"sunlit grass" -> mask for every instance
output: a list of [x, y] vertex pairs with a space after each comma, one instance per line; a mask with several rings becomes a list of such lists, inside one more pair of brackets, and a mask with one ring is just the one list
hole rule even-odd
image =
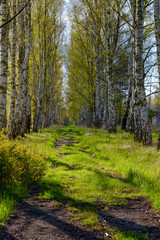
[[1, 196], [0, 205], [0, 223], [2, 223], [6, 218], [7, 216], [8, 218], [9, 213], [10, 215], [13, 210], [15, 206], [16, 200], [14, 200], [9, 197], [4, 195], [3, 198]]
[[[30, 149], [35, 151], [43, 156], [46, 160], [48, 167], [45, 175], [38, 185], [43, 189], [39, 197], [46, 199], [54, 199], [57, 203], [62, 204], [69, 210], [74, 211], [73, 218], [89, 228], [97, 229], [106, 229], [101, 225], [98, 213], [100, 205], [106, 210], [109, 205], [118, 204], [125, 204], [126, 199], [131, 198], [136, 198], [142, 195], [152, 202], [154, 207], [160, 210], [160, 178], [160, 153], [157, 152], [155, 143], [158, 137], [158, 133], [153, 133], [154, 144], [150, 147], [146, 147], [139, 143], [135, 143], [133, 137], [130, 133], [126, 133], [120, 130], [115, 134], [108, 134], [108, 131], [85, 128], [78, 128], [74, 126], [67, 127], [54, 127], [42, 130], [40, 133], [33, 133], [19, 140], [19, 145], [24, 145]], [[114, 229], [113, 239], [146, 239], [145, 237], [137, 236], [131, 232], [119, 232]], [[62, 140], [65, 139], [71, 139], [75, 144], [70, 143], [55, 149], [56, 140]]]
[[[80, 129], [73, 127], [66, 127], [59, 130], [60, 136], [56, 139], [67, 138], [71, 138], [79, 144], [68, 144], [59, 148], [58, 152], [62, 158], [57, 159], [53, 167], [49, 169], [44, 180], [40, 183], [43, 190], [40, 197], [64, 202], [67, 208], [76, 211], [73, 218], [78, 220], [83, 224], [91, 228], [102, 229], [98, 219], [97, 206], [100, 204], [106, 204], [105, 209], [108, 205], [117, 204], [124, 204], [125, 200], [129, 198], [136, 198], [139, 196], [144, 196], [150, 200], [158, 209], [160, 208], [159, 189], [160, 182], [157, 181], [160, 172], [159, 169], [159, 154], [154, 147], [144, 147], [142, 144], [133, 142], [133, 135], [123, 132], [119, 130], [117, 134], [109, 134], [105, 131], [92, 129]], [[117, 233], [117, 239], [147, 239], [144, 237], [137, 237], [132, 233], [127, 233], [123, 234]], [[65, 134], [63, 136], [63, 130]]]

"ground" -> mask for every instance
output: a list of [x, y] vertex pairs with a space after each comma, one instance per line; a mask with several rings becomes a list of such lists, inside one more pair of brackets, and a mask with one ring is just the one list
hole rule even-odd
[[[95, 165], [96, 154], [91, 151], [87, 151], [86, 143], [82, 141], [80, 132], [72, 129], [67, 131], [58, 130], [54, 136], [55, 140], [52, 147], [59, 155], [59, 159], [50, 158], [50, 171], [45, 180], [33, 187], [29, 193], [29, 197], [18, 204], [13, 214], [6, 220], [0, 233], [0, 240], [58, 240], [63, 239], [69, 240], [73, 239], [77, 240], [112, 239], [147, 239], [156, 240], [160, 239], [160, 215], [158, 209], [153, 206], [154, 204], [149, 201], [141, 189], [139, 189], [135, 186], [131, 186], [123, 174], [101, 166], [96, 161]], [[95, 179], [95, 185], [101, 185], [100, 190], [108, 188], [105, 195], [100, 196], [101, 191], [96, 197], [89, 187], [90, 182]], [[84, 165], [83, 159], [77, 160], [79, 155], [77, 151], [81, 151], [81, 154], [85, 152], [88, 165]], [[83, 183], [86, 193], [82, 191], [80, 187], [82, 180], [79, 181], [79, 173], [83, 174]], [[85, 131], [85, 137], [93, 138], [93, 133]], [[59, 170], [59, 175], [55, 176], [54, 182], [51, 178], [51, 174], [55, 173]], [[89, 179], [84, 180], [87, 175], [91, 175]], [[105, 137], [109, 140], [111, 136], [105, 135]], [[112, 193], [114, 196], [105, 196]], [[92, 172], [97, 175], [91, 176]], [[59, 184], [64, 182], [63, 187]], [[46, 137], [44, 133], [40, 136]], [[104, 184], [107, 178], [107, 185]], [[92, 160], [92, 165], [88, 162]], [[95, 164], [91, 172], [93, 163]], [[99, 188], [95, 189], [96, 193]], [[100, 179], [99, 183], [96, 179]], [[78, 144], [81, 140], [81, 145]], [[104, 200], [104, 196], [107, 198]]]

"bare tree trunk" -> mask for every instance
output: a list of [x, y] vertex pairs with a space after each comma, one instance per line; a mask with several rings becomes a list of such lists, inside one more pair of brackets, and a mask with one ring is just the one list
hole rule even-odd
[[104, 106], [103, 119], [103, 123], [102, 127], [103, 129], [107, 129], [108, 121], [108, 83], [106, 73], [105, 76], [105, 80], [107, 81], [104, 81], [105, 86], [103, 87], [104, 89], [104, 97], [103, 95], [104, 99]]
[[134, 98], [135, 100], [134, 95], [134, 83], [132, 83], [132, 87], [131, 92], [132, 96], [131, 94], [131, 105], [130, 103], [131, 107], [130, 110], [130, 114], [127, 120], [126, 126], [126, 130], [128, 133], [128, 131], [132, 133], [134, 133], [135, 129], [134, 114]]
[[132, 50], [130, 55], [128, 67], [129, 81], [128, 92], [128, 96], [127, 100], [125, 113], [123, 118], [122, 125], [122, 130], [126, 130], [127, 120], [129, 116], [130, 105], [132, 96], [132, 92], [133, 78], [133, 72], [132, 74], [133, 66], [133, 52]]
[[[7, 124], [6, 119], [6, 114], [7, 96], [7, 90], [8, 72], [8, 33], [9, 29], [7, 24], [6, 26], [0, 29], [0, 130], [2, 130], [2, 128], [5, 128]], [[2, 0], [1, 5], [1, 25], [7, 21], [8, 15], [8, 1], [6, 0]]]
[[[15, 137], [19, 135], [21, 135], [21, 127], [22, 121], [21, 123], [22, 112], [23, 104], [22, 106], [23, 92], [23, 70], [24, 52], [24, 35], [25, 37], [24, 30], [24, 15], [22, 14], [21, 13], [18, 17], [18, 83], [17, 98], [15, 115], [14, 130], [13, 129]], [[24, 3], [24, 1], [18, 0], [18, 9], [21, 9]]]
[[112, 37], [111, 27], [111, 23], [109, 19], [108, 23], [108, 27], [107, 44], [107, 49], [106, 53], [107, 53], [106, 59], [107, 57], [106, 66], [107, 72], [108, 90], [108, 94], [107, 92], [108, 98], [108, 125], [107, 123], [108, 131], [111, 132], [116, 132], [116, 116], [114, 103], [113, 88], [113, 81], [112, 77], [113, 73], [112, 71], [113, 57], [111, 53], [112, 45], [112, 40], [111, 35]]
[[134, 140], [140, 142], [141, 142], [142, 138], [142, 128], [141, 123], [142, 125], [141, 120], [141, 111], [139, 99], [137, 91], [137, 87], [135, 88], [134, 97], [134, 119], [135, 123], [134, 136]]
[[[137, 104], [139, 109], [140, 107], [140, 111], [141, 112], [137, 111], [137, 117], [141, 119], [142, 134], [142, 140], [144, 145], [151, 145], [152, 141], [151, 130], [149, 122], [147, 104], [145, 93], [144, 84], [144, 80], [143, 61], [143, 37], [144, 17], [144, 0], [137, 0], [136, 13], [137, 18], [136, 31], [136, 48], [135, 67], [135, 72], [136, 84], [137, 90], [136, 88], [138, 100]], [[140, 127], [138, 122], [135, 126], [135, 130], [139, 129]], [[139, 136], [138, 136], [138, 141], [141, 137]], [[136, 137], [135, 140], [137, 140]]]
[[[155, 28], [156, 44], [157, 50], [157, 54], [158, 66], [159, 82], [159, 91], [160, 89], [160, 4], [159, 0], [154, 0], [154, 12]], [[159, 150], [160, 148], [160, 130], [159, 133], [157, 148]]]
[[[13, 139], [15, 137], [14, 134], [14, 128], [15, 110], [16, 92], [16, 18], [14, 18], [14, 20], [12, 22], [12, 32], [11, 49], [11, 91], [10, 108], [10, 114], [8, 128], [8, 137], [9, 139]], [[12, 9], [12, 15], [13, 17], [16, 13], [16, 0], [13, 0]]]
[[27, 122], [30, 118], [28, 115], [30, 111], [29, 110], [30, 101], [29, 86], [29, 61], [31, 45], [31, 6], [32, 5], [28, 4], [25, 10], [25, 49], [25, 56], [23, 64], [23, 84], [22, 103], [22, 107], [21, 124], [22, 122], [21, 129], [21, 133], [22, 137], [27, 131], [28, 126], [29, 128], [29, 121], [27, 124]]
[[[154, 0], [154, 15], [155, 27], [155, 31], [156, 43], [157, 51], [158, 67], [158, 71], [160, 77], [160, 5], [160, 4], [159, 0]], [[159, 76], [159, 87], [160, 85], [160, 78]]]
[[27, 101], [27, 112], [26, 127], [26, 133], [30, 133], [31, 123], [31, 100], [29, 90], [28, 88]]
[[[96, 110], [95, 115], [95, 127], [100, 128], [101, 126], [101, 120], [102, 122], [101, 115], [101, 107], [100, 109], [101, 104], [100, 87], [101, 70], [101, 68], [100, 63], [101, 65], [100, 56], [100, 41], [98, 39], [99, 39], [100, 36], [96, 33], [97, 37], [95, 47], [96, 57], [96, 71], [95, 88], [95, 112]], [[96, 28], [96, 32], [97, 33], [97, 29]]]
[[110, 75], [109, 73], [108, 80], [108, 131], [111, 132], [116, 132], [116, 116], [114, 103], [113, 98], [113, 93], [112, 80]]
[[33, 131], [37, 132], [39, 128], [41, 128], [43, 124], [43, 105], [44, 99], [43, 101], [44, 96], [43, 93], [44, 89], [43, 89], [44, 87], [43, 74], [44, 76], [43, 69], [44, 51], [42, 45], [42, 39], [43, 37], [41, 35], [41, 26], [40, 17], [38, 17], [38, 21], [39, 41], [39, 70], [38, 85], [37, 102], [37, 107], [36, 114], [34, 118], [34, 122]]

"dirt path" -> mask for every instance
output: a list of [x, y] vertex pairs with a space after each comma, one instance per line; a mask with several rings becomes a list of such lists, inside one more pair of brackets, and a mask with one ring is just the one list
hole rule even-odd
[[86, 240], [95, 239], [104, 239], [99, 236], [96, 238], [96, 234], [86, 231], [75, 224], [71, 222], [69, 217], [71, 213], [64, 210], [63, 207], [55, 207], [55, 201], [38, 200], [33, 197], [23, 201], [17, 208], [14, 215], [9, 218], [6, 223], [2, 233], [1, 234], [1, 240], [58, 240], [62, 239], [66, 240], [77, 239], [81, 240], [88, 239]]
[[118, 231], [132, 231], [138, 235], [142, 235], [148, 237], [148, 239], [156, 240], [160, 240], [160, 215], [157, 213], [153, 211], [153, 209], [149, 203], [143, 198], [137, 198], [139, 199], [128, 200], [124, 206], [110, 206], [108, 210], [104, 212], [103, 210], [100, 214], [100, 215], [106, 222], [106, 224], [113, 228], [116, 228], [120, 230]]
[[[0, 240], [71, 240], [75, 239], [76, 240], [113, 239], [114, 231], [109, 230], [107, 232], [103, 230], [99, 231], [88, 231], [77, 222], [72, 220], [71, 215], [73, 216], [74, 212], [66, 210], [65, 204], [60, 204], [55, 201], [41, 200], [36, 198], [41, 190], [36, 189], [32, 189], [30, 193], [30, 198], [22, 201], [17, 207], [14, 214], [6, 221], [4, 226], [0, 233]], [[107, 211], [97, 202], [99, 216], [102, 226], [111, 229], [117, 229], [121, 232], [128, 231], [132, 231], [137, 234], [145, 236], [152, 240], [160, 240], [160, 215], [154, 211], [148, 202], [142, 198], [132, 200], [128, 200], [124, 206], [110, 206]], [[56, 149], [65, 144], [74, 144], [74, 142], [68, 139], [63, 139], [55, 144]]]

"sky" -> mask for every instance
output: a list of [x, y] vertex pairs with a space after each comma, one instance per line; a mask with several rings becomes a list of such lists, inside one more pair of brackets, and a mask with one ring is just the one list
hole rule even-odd
[[65, 101], [65, 90], [67, 86], [68, 75], [67, 74], [67, 50], [69, 43], [70, 39], [71, 27], [71, 19], [70, 21], [71, 13], [71, 0], [64, 0], [64, 4], [63, 19], [65, 26], [64, 36], [63, 49], [64, 54], [63, 59], [63, 67], [62, 65], [63, 73], [63, 95]]

